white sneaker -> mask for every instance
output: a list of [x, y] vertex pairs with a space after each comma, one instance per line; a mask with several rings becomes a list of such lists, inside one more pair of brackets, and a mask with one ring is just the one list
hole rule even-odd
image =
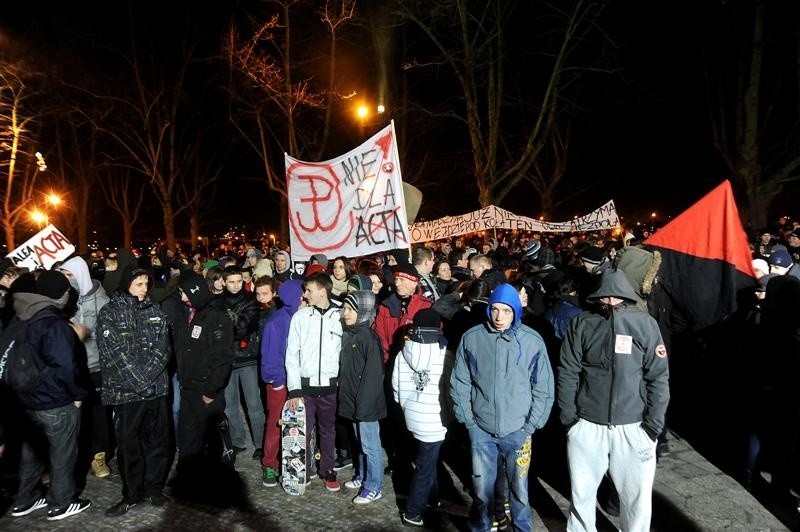
[[355, 504], [368, 504], [372, 502], [376, 501], [382, 498], [382, 491], [373, 491], [362, 488], [359, 494], [351, 501]]
[[347, 481], [344, 483], [344, 487], [350, 489], [360, 489], [362, 486], [362, 481], [360, 478], [356, 477], [351, 480]]

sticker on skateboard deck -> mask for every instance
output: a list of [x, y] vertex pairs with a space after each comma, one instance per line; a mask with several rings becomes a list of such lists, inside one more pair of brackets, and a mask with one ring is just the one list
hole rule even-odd
[[297, 409], [290, 408], [288, 400], [284, 405], [281, 415], [281, 442], [282, 446], [281, 457], [281, 485], [288, 494], [296, 496], [301, 495], [305, 492], [307, 471], [306, 460], [306, 436], [305, 409], [303, 400], [299, 399]]

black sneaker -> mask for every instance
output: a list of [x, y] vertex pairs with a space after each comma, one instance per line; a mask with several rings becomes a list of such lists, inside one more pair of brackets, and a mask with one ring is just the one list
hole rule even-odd
[[149, 495], [144, 499], [153, 506], [156, 507], [163, 507], [168, 502], [168, 498], [160, 493]]
[[40, 497], [28, 505], [16, 506], [12, 508], [11, 516], [15, 517], [19, 517], [27, 515], [39, 509], [44, 508], [48, 505], [45, 497]]
[[351, 457], [340, 454], [335, 459], [334, 471], [339, 471], [352, 466], [353, 465], [353, 461]]
[[139, 503], [133, 502], [128, 502], [123, 500], [109, 508], [105, 511], [105, 515], [109, 517], [116, 517], [124, 515], [137, 505]]
[[47, 516], [47, 520], [60, 520], [82, 512], [91, 506], [91, 501], [86, 499], [75, 498], [72, 502], [61, 508], [49, 509]]

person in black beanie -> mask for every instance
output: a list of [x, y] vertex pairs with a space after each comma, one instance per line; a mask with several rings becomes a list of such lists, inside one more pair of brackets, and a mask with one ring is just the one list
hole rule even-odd
[[224, 416], [225, 404], [224, 389], [231, 371], [233, 359], [233, 326], [225, 310], [223, 299], [213, 297], [203, 277], [192, 271], [186, 270], [181, 273], [178, 288], [182, 302], [189, 310], [186, 323], [173, 323], [173, 332], [181, 397], [177, 439], [180, 450], [177, 472], [182, 485], [190, 486], [208, 474], [207, 465], [217, 466], [223, 454], [216, 428]]
[[[11, 517], [22, 517], [47, 506], [47, 520], [60, 520], [83, 511], [91, 506], [91, 501], [77, 498], [74, 476], [74, 469], [77, 459], [77, 440], [80, 423], [80, 408], [87, 392], [79, 383], [76, 355], [77, 339], [62, 311], [68, 300], [70, 286], [65, 276], [58, 271], [44, 271], [34, 283], [32, 275], [22, 275], [14, 285], [13, 303], [17, 319], [27, 321], [26, 340], [33, 349], [35, 363], [39, 371], [39, 383], [30, 392], [17, 392], [17, 398], [24, 409], [27, 421], [20, 430], [23, 442], [19, 468], [20, 481], [16, 500], [11, 512]], [[46, 498], [36, 489], [47, 465], [38, 458], [49, 452], [50, 482]]]

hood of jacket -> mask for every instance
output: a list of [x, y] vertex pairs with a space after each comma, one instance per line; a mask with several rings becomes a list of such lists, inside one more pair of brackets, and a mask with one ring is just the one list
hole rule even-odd
[[79, 296], [86, 296], [92, 291], [93, 285], [92, 281], [86, 261], [80, 257], [73, 257], [62, 264], [59, 270], [66, 270], [74, 277], [77, 282]]
[[514, 313], [514, 321], [509, 329], [516, 329], [520, 323], [522, 315], [522, 309], [520, 297], [518, 292], [512, 285], [505, 283], [500, 283], [491, 293], [486, 310], [486, 314], [491, 325], [492, 320], [491, 317], [491, 306], [495, 303], [502, 303], [511, 307]]
[[616, 268], [623, 271], [627, 277], [635, 291], [640, 297], [645, 298], [649, 296], [652, 291], [652, 287], [661, 263], [661, 254], [657, 251], [649, 251], [639, 247], [626, 247], [619, 250], [615, 259], [616, 263]]
[[613, 297], [620, 298], [634, 304], [638, 302], [638, 298], [628, 278], [623, 271], [610, 269], [602, 273], [600, 287], [593, 293], [587, 297], [587, 302], [596, 303], [602, 298], [607, 297]]
[[357, 311], [357, 315], [356, 326], [363, 324], [371, 325], [375, 318], [377, 309], [376, 299], [374, 294], [370, 291], [364, 290], [356, 290], [346, 295], [344, 301]]
[[283, 255], [286, 259], [287, 268], [283, 270], [278, 270], [277, 267], [277, 262], [276, 265], [276, 272], [281, 273], [285, 272], [286, 271], [291, 271], [293, 265], [290, 254], [283, 250], [281, 250], [276, 253], [276, 257], [279, 255]]
[[298, 279], [291, 279], [280, 284], [277, 289], [278, 295], [284, 307], [289, 314], [294, 314], [299, 307], [303, 291], [303, 282]]
[[67, 302], [68, 296], [68, 292], [63, 295], [60, 299], [56, 300], [37, 294], [25, 292], [13, 293], [13, 307], [16, 314], [21, 320], [27, 320], [33, 317], [37, 313], [47, 307], [55, 307], [59, 309], [63, 309]]
[[407, 337], [402, 350], [402, 355], [408, 365], [414, 373], [430, 369], [432, 360], [435, 360], [441, 356], [442, 345], [438, 342], [426, 343], [415, 341]]

